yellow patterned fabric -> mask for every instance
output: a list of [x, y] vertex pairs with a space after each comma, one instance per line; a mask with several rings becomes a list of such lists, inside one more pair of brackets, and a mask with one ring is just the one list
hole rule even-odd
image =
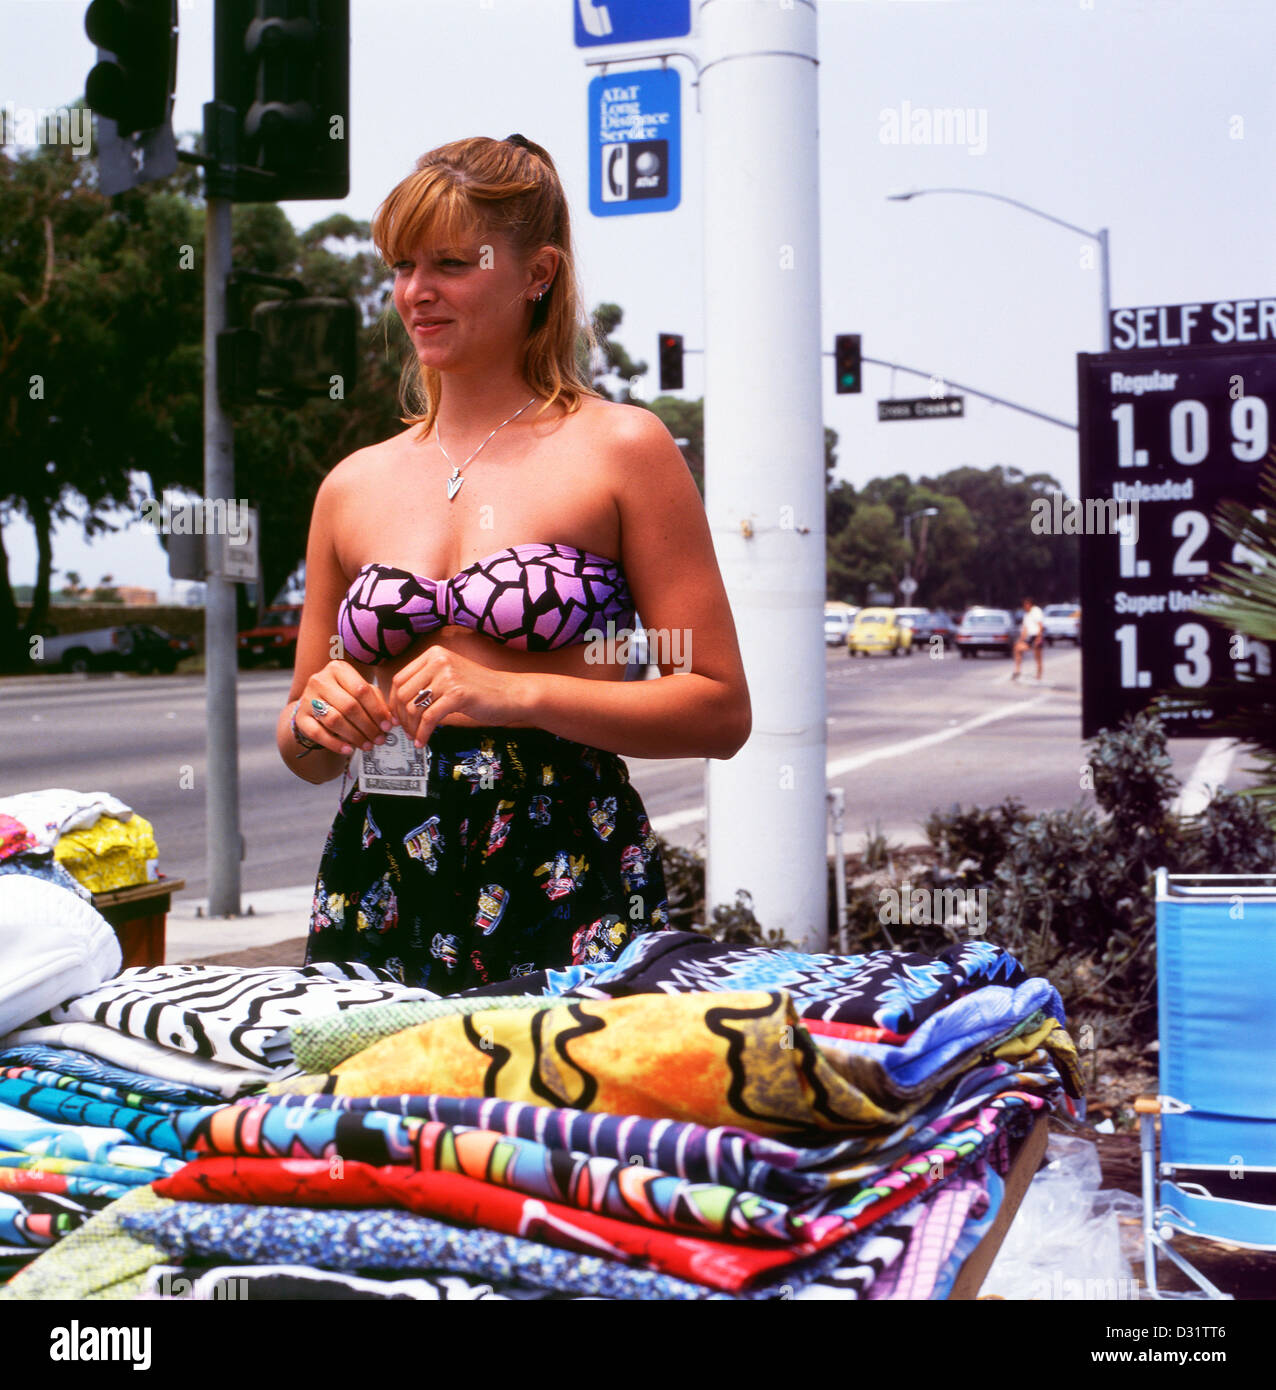
[[785, 993], [727, 992], [582, 1000], [536, 1012], [500, 1011], [438, 1019], [393, 1034], [337, 1066], [325, 1088], [340, 1095], [433, 1094], [447, 1096], [489, 1096], [556, 1107], [695, 1122], [704, 1125], [744, 1125], [756, 1133], [775, 1135], [809, 1127], [840, 1130], [894, 1123], [917, 1108], [920, 1099], [900, 1109], [893, 1100], [881, 1105], [838, 1071], [811, 1040]]
[[61, 835], [54, 846], [54, 857], [84, 886], [94, 893], [155, 881], [158, 858], [158, 851], [151, 823], [135, 812], [127, 821], [103, 814], [93, 826]]

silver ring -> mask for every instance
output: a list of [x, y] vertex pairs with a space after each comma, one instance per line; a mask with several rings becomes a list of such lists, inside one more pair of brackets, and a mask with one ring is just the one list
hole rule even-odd
[[316, 717], [321, 718], [325, 716], [329, 711], [329, 707], [323, 700], [311, 697], [310, 705]]
[[434, 696], [431, 689], [427, 688], [420, 692], [413, 702], [414, 707], [427, 708], [433, 700]]

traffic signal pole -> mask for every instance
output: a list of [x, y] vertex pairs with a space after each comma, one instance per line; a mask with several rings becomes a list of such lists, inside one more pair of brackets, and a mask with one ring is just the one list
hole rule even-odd
[[808, 951], [827, 945], [826, 697], [822, 615], [825, 586], [825, 510], [820, 301], [817, 16], [812, 0], [705, 0], [700, 9], [702, 56], [698, 88], [704, 125], [706, 510], [740, 642], [753, 706], [752, 736], [733, 759], [707, 761], [707, 908], [735, 902], [738, 888], [750, 892], [757, 920]]
[[[220, 536], [206, 534], [205, 659], [206, 718], [206, 836], [210, 917], [239, 916], [241, 847], [238, 776], [237, 716], [237, 622], [236, 581], [224, 577]], [[233, 425], [220, 400], [217, 361], [217, 335], [227, 326], [226, 287], [231, 268], [231, 200], [209, 195], [206, 200], [204, 288], [204, 494], [207, 499], [226, 499], [227, 511], [234, 496]]]

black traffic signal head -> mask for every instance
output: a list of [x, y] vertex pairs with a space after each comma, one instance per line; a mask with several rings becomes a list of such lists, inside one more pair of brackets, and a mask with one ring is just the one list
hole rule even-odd
[[662, 391], [683, 389], [683, 335], [662, 332], [659, 336], [659, 384]]
[[349, 188], [347, 127], [349, 114], [349, 0], [217, 0], [215, 42], [215, 99], [234, 109], [234, 149], [217, 152], [225, 163], [237, 166], [230, 194], [237, 202], [346, 197]]
[[91, 110], [114, 121], [118, 135], [130, 135], [169, 124], [176, 77], [177, 33], [177, 0], [93, 0], [85, 15], [85, 29], [90, 39], [100, 48], [99, 60], [86, 79], [86, 101]]
[[835, 337], [835, 370], [836, 392], [840, 394], [862, 392], [861, 334], [842, 334]]

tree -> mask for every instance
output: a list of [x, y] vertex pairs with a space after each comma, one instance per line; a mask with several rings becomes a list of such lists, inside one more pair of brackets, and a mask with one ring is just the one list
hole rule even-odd
[[[95, 163], [75, 158], [67, 145], [44, 145], [11, 158], [0, 150], [0, 400], [0, 451], [6, 462], [0, 485], [0, 514], [25, 516], [35, 529], [38, 563], [27, 632], [41, 628], [47, 616], [52, 570], [51, 528], [85, 505], [85, 536], [113, 529], [108, 514], [131, 503], [130, 473], [161, 463], [168, 474], [191, 482], [199, 477], [201, 432], [199, 374], [202, 277], [187, 253], [200, 244], [198, 216], [185, 196], [198, 177], [185, 165], [163, 188], [129, 192], [109, 202], [97, 192]], [[6, 557], [0, 545], [0, 668], [15, 668], [25, 654]]]
[[1078, 586], [1078, 548], [1076, 536], [1037, 535], [1031, 530], [1032, 501], [1062, 488], [1055, 478], [1042, 473], [1026, 475], [1017, 468], [998, 466], [987, 469], [963, 467], [934, 478], [923, 478], [918, 487], [962, 501], [975, 524], [976, 544], [963, 567], [965, 585], [954, 583], [954, 589], [963, 589], [963, 602], [977, 602], [1013, 609], [1028, 593], [1043, 602], [1072, 600]]

